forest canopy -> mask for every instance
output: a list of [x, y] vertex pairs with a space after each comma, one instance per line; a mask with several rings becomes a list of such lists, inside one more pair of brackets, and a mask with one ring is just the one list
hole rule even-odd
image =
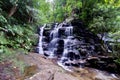
[[72, 18], [81, 20], [83, 22], [84, 26], [91, 30], [93, 33], [98, 34], [109, 33], [112, 38], [116, 40], [120, 38], [120, 0], [50, 0], [52, 1], [46, 0], [0, 0], [0, 53], [4, 53], [9, 51], [7, 49], [11, 48], [16, 49], [22, 48], [23, 49], [29, 51], [33, 48], [31, 48], [35, 43], [35, 42], [31, 37], [35, 32], [37, 28], [37, 26], [42, 25], [45, 23], [50, 23], [61, 22], [68, 18]]

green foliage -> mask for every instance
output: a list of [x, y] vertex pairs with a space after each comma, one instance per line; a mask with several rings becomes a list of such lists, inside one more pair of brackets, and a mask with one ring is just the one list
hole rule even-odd
[[6, 18], [2, 15], [0, 15], [0, 24], [2, 25], [7, 23], [7, 22]]
[[93, 16], [93, 20], [90, 24], [90, 27], [94, 32], [99, 33], [110, 32], [114, 32], [119, 29], [119, 19], [118, 18], [120, 14], [119, 7], [117, 7], [107, 4], [108, 5], [99, 4], [94, 8], [93, 9], [94, 13]]
[[[4, 60], [4, 61], [7, 60], [14, 58], [15, 52], [14, 51], [10, 49], [5, 47], [6, 46], [0, 46], [0, 62]], [[6, 59], [6, 57], [7, 57], [7, 58]]]
[[14, 64], [12, 65], [18, 68], [19, 68], [21, 74], [24, 74], [25, 67], [28, 66], [27, 64], [22, 61], [18, 60], [20, 59], [14, 58], [11, 60]]
[[[85, 27], [86, 27], [96, 34], [98, 34], [109, 33], [111, 38], [114, 40], [116, 40], [120, 39], [120, 9], [120, 0], [54, 0], [53, 4], [52, 2], [53, 7], [52, 5], [52, 10], [53, 10], [51, 15], [54, 15], [52, 16], [54, 17], [50, 18], [56, 22], [60, 22], [67, 18], [72, 16], [74, 18], [80, 19], [83, 23]], [[114, 52], [119, 54], [120, 52], [119, 50], [120, 48], [118, 43], [115, 43], [116, 48], [113, 49], [116, 51]], [[119, 60], [118, 61], [119, 63]]]
[[51, 11], [50, 7], [50, 3], [46, 2], [46, 0], [34, 0], [33, 2], [33, 6], [34, 10], [33, 8], [34, 12], [34, 16], [37, 22], [37, 24], [42, 24], [52, 22], [50, 19]]
[[89, 28], [92, 31], [97, 34], [99, 33], [102, 34], [105, 32], [109, 33], [111, 37], [111, 38], [116, 39], [114, 40], [120, 39], [120, 0], [53, 0], [53, 2], [46, 2], [46, 0], [1, 0], [0, 3], [0, 53], [4, 53], [6, 48], [12, 48], [16, 49], [21, 48], [25, 50], [30, 51], [31, 50], [31, 46], [34, 44], [36, 40], [33, 40], [33, 37], [32, 37], [36, 28], [35, 26], [38, 25], [46, 23], [58, 22], [62, 22], [64, 20], [69, 17], [71, 17], [79, 19], [84, 23], [85, 27]]
[[52, 0], [54, 1], [50, 4], [52, 5], [51, 10], [52, 8], [50, 16], [50, 21], [53, 20], [51, 21], [57, 22], [61, 22], [70, 16], [73, 15], [74, 11], [75, 10], [80, 9], [82, 7], [82, 3], [81, 0], [80, 1], [76, 0]]
[[116, 63], [120, 65], [120, 58], [119, 58], [115, 60]]
[[20, 49], [20, 48], [24, 49], [25, 52], [28, 51], [32, 50], [32, 46], [34, 42], [31, 37], [33, 36], [34, 32], [34, 28], [36, 28], [35, 26], [37, 22], [35, 16], [36, 12], [34, 12], [33, 1], [31, 0], [24, 0], [26, 1], [22, 0], [1, 0], [0, 3], [0, 60], [2, 60], [9, 56], [10, 58], [10, 54], [11, 55], [15, 53], [10, 51], [12, 50], [9, 49]]
[[97, 33], [102, 34], [107, 32], [109, 35], [114, 41], [114, 43], [112, 43], [113, 50], [113, 54], [115, 54], [112, 56], [116, 56], [118, 59], [114, 62], [120, 63], [119, 61], [120, 59], [120, 54], [119, 56], [120, 52], [120, 43], [116, 42], [120, 39], [119, 34], [120, 36], [120, 8], [119, 4], [120, 0], [104, 0], [103, 2], [95, 4], [97, 5], [93, 7], [92, 11], [92, 15], [93, 19], [92, 17], [91, 22], [88, 23], [88, 25], [89, 29], [93, 31], [94, 33], [99, 34]]

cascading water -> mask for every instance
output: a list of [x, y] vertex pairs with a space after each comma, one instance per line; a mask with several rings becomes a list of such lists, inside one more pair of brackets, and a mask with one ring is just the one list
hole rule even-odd
[[[51, 58], [59, 58], [58, 60], [58, 64], [63, 66], [74, 65], [74, 63], [79, 66], [79, 64], [83, 63], [82, 60], [87, 57], [89, 56], [87, 55], [93, 55], [89, 53], [91, 52], [94, 53], [95, 53], [94, 48], [91, 48], [91, 46], [92, 46], [96, 47], [94, 45], [90, 45], [90, 44], [85, 42], [85, 39], [78, 40], [78, 39], [74, 37], [73, 29], [74, 27], [70, 24], [64, 22], [60, 24], [58, 25], [59, 24], [55, 24], [53, 29], [51, 30], [50, 31], [48, 36], [44, 36], [44, 30], [46, 25], [44, 25], [44, 26], [40, 28], [39, 44], [38, 46], [40, 55], [41, 54], [43, 54], [49, 56]], [[43, 40], [43, 36], [47, 38], [49, 38], [49, 39], [48, 43], [44, 41]], [[46, 44], [43, 43], [47, 43], [47, 45], [47, 46], [44, 50], [43, 46], [46, 45]]]
[[39, 35], [40, 33], [39, 38], [39, 42], [38, 47], [37, 47], [39, 52], [37, 53], [42, 54], [44, 54], [42, 45], [43, 43], [42, 44], [43, 36], [44, 28], [46, 27], [46, 23], [44, 26], [40, 28], [40, 32]]
[[[44, 26], [40, 28], [39, 43], [37, 47], [38, 53], [41, 54], [42, 54], [50, 58], [55, 58], [56, 61], [57, 59], [57, 64], [66, 70], [71, 71], [73, 71], [74, 67], [84, 67], [84, 66], [97, 68], [100, 69], [113, 69], [109, 65], [113, 64], [111, 60], [114, 60], [111, 57], [109, 58], [103, 56], [104, 51], [101, 46], [99, 39], [100, 41], [100, 39], [93, 34], [83, 28], [77, 28], [74, 26], [73, 26], [70, 24], [63, 22], [64, 23], [56, 24], [52, 27], [53, 28], [48, 30], [47, 25], [44, 25]], [[77, 37], [76, 35], [77, 32]]]
[[[49, 30], [45, 27], [48, 27], [45, 25], [42, 27], [40, 29], [39, 43], [37, 47], [38, 51], [36, 51], [40, 54], [43, 54], [48, 57], [51, 58], [56, 58], [57, 60], [58, 65], [59, 65], [68, 70], [69, 67], [72, 67], [77, 66], [75, 67], [91, 66], [91, 63], [94, 68], [93, 62], [95, 61], [95, 65], [99, 68], [102, 68], [98, 66], [102, 64], [105, 64], [104, 68], [105, 66], [106, 68], [106, 62], [108, 66], [109, 64], [109, 61], [105, 59], [108, 59], [103, 57], [98, 57], [98, 55], [102, 55], [103, 56], [104, 51], [102, 49], [100, 43], [99, 38], [94, 35], [83, 28], [77, 28], [74, 26], [73, 26], [70, 24], [63, 22], [64, 23], [56, 24], [50, 29]], [[74, 33], [78, 33], [79, 35], [75, 36], [77, 35]], [[105, 60], [108, 61], [108, 62], [103, 61]], [[97, 61], [98, 67], [96, 64]], [[105, 63], [100, 63], [103, 62]], [[75, 30], [76, 29], [78, 30]], [[87, 63], [89, 64], [86, 64]]]
[[53, 30], [50, 32], [50, 38], [51, 40], [55, 38], [58, 38], [59, 36], [59, 30], [62, 26], [60, 23], [59, 25], [56, 23]]
[[68, 36], [72, 36], [73, 34], [73, 26], [68, 26], [70, 27], [66, 27], [65, 32], [66, 35]]

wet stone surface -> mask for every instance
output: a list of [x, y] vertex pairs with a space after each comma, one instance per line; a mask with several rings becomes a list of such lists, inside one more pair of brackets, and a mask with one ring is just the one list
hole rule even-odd
[[[62, 66], [63, 67], [69, 67], [67, 66], [74, 67], [86, 67], [84, 66], [96, 68], [109, 71], [112, 72], [119, 71], [118, 68], [119, 65], [118, 65], [115, 63], [114, 62], [115, 59], [110, 58], [106, 52], [106, 51], [103, 47], [101, 43], [101, 41], [98, 36], [92, 33], [84, 27], [83, 28], [82, 23], [73, 22], [69, 23], [64, 22], [59, 24], [58, 23], [54, 24], [50, 30], [46, 29], [46, 25], [45, 25], [42, 27], [40, 27], [39, 36], [39, 42], [37, 48], [37, 53], [44, 55], [50, 58], [57, 58], [57, 63], [59, 63], [58, 65]], [[109, 70], [112, 69], [111, 71]], [[101, 57], [102, 56], [104, 57]]]
[[[33, 68], [35, 71], [37, 66], [37, 70], [34, 74], [30, 75], [27, 74], [24, 79], [25, 80], [119, 80], [120, 78], [114, 74], [108, 73], [104, 71], [101, 71], [96, 69], [84, 67], [84, 68], [77, 67], [73, 67], [69, 66], [69, 69], [67, 68], [68, 71], [65, 70], [61, 67], [57, 65], [56, 60], [58, 59], [50, 59], [42, 55], [34, 53], [30, 53], [27, 55], [19, 55], [19, 58], [20, 56], [22, 60], [27, 64], [32, 65], [29, 68], [28, 67], [26, 73], [28, 73], [27, 71], [32, 72]], [[75, 65], [73, 64], [71, 65], [77, 66], [75, 63]], [[65, 66], [64, 68], [66, 68]]]

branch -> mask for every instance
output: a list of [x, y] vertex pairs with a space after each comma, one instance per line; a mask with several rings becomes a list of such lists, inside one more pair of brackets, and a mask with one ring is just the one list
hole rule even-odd
[[8, 17], [10, 17], [16, 12], [17, 8], [17, 6], [15, 4], [11, 9], [8, 15]]
[[0, 31], [8, 32], [8, 30], [4, 28], [0, 27]]

